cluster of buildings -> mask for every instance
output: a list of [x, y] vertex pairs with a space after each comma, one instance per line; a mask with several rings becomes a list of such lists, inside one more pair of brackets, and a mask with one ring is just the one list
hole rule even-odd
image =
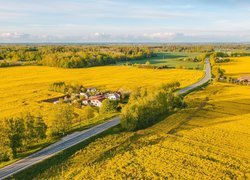
[[[229, 82], [236, 84], [246, 85], [250, 85], [250, 75], [245, 75], [247, 76], [241, 76], [237, 78], [229, 77], [228, 83]], [[219, 81], [224, 82], [228, 81], [227, 80], [227, 77], [225, 76], [222, 77], [221, 78], [220, 76]]]
[[237, 79], [238, 84], [239, 83], [243, 83], [247, 85], [250, 85], [250, 75], [248, 76], [242, 76]]
[[[114, 92], [110, 93], [110, 92], [103, 93], [99, 92], [96, 88], [88, 88], [86, 92], [74, 93], [70, 94], [72, 95], [68, 95], [64, 96], [63, 101], [67, 103], [75, 104], [76, 103], [80, 103], [80, 105], [86, 106], [88, 105], [98, 107], [100, 107], [105, 99], [111, 99], [109, 100], [119, 101], [121, 98], [121, 93], [119, 92]], [[59, 100], [57, 100], [53, 102], [56, 104], [60, 101]]]

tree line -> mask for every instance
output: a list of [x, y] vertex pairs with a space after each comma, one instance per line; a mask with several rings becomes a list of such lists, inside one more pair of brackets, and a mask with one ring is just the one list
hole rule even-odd
[[34, 116], [29, 113], [28, 113], [24, 115], [24, 116], [16, 118], [10, 118], [3, 120], [2, 125], [0, 129], [0, 161], [8, 160], [14, 158], [16, 158], [17, 154], [17, 150], [20, 148], [22, 149], [26, 148], [30, 144], [34, 143], [35, 142], [37, 143], [43, 139], [47, 138], [46, 137], [47, 126], [41, 116]]
[[150, 90], [144, 89], [140, 89], [131, 94], [128, 104], [122, 109], [122, 117], [121, 124], [124, 129], [131, 131], [143, 129], [157, 122], [161, 116], [165, 116], [171, 114], [175, 108], [179, 108], [184, 106], [185, 104], [181, 96], [174, 94], [174, 91], [181, 85], [177, 82], [173, 83], [162, 85], [162, 87], [158, 89]]
[[207, 53], [216, 52], [219, 48], [219, 50], [227, 52], [228, 51], [232, 52], [233, 55], [241, 55], [246, 54], [241, 52], [249, 52], [250, 48], [250, 45], [248, 44], [238, 44], [232, 43], [224, 44], [226, 43], [221, 44], [217, 43], [209, 43], [205, 44], [199, 43], [201, 44], [195, 43], [170, 43], [168, 44], [163, 44], [151, 46], [151, 47], [154, 51], [163, 52], [196, 52]]
[[55, 67], [72, 68], [79, 68], [97, 66], [103, 65], [114, 64], [119, 61], [137, 60], [154, 56], [154, 54], [150, 48], [145, 46], [85, 46], [77, 45], [73, 46], [67, 45], [68, 46], [56, 45], [52, 45], [44, 46], [40, 45], [34, 46], [19, 46], [0, 46], [0, 64], [4, 65], [1, 67], [12, 65], [8, 61], [15, 62], [36, 62], [37, 64]]

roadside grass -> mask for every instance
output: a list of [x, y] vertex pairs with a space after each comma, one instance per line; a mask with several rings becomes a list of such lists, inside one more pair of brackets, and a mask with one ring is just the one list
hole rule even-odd
[[106, 90], [113, 90], [113, 91], [121, 89], [128, 90], [132, 90], [139, 87], [147, 87], [147, 88], [159, 86], [163, 83], [167, 83], [175, 81], [179, 81], [183, 87], [193, 83], [203, 76], [203, 72], [192, 70], [170, 69], [159, 70], [147, 69], [140, 69], [132, 67], [118, 66], [109, 66], [78, 69], [67, 69], [38, 66], [27, 66], [23, 67], [0, 68], [0, 92], [1, 96], [0, 111], [0, 119], [6, 117], [15, 116], [19, 116], [20, 113], [27, 111], [32, 112], [36, 115], [40, 113], [46, 117], [52, 104], [50, 103], [42, 102], [43, 100], [63, 95], [59, 93], [48, 91], [50, 84], [57, 81], [64, 81], [70, 83], [80, 83], [87, 87], [95, 87]]
[[153, 126], [147, 129], [134, 132], [124, 132], [108, 135], [97, 139], [72, 155], [55, 165], [47, 166], [44, 172], [34, 177], [37, 179], [99, 179], [108, 178], [112, 179], [141, 178], [162, 178], [185, 179], [246, 179], [250, 177], [250, 120], [250, 87], [223, 83], [214, 83], [202, 90], [188, 94], [185, 98], [188, 106]]
[[[197, 62], [193, 62], [183, 61], [179, 60], [183, 58], [193, 57], [201, 55], [201, 53], [192, 53], [170, 52], [159, 52], [161, 53], [157, 53], [157, 57], [145, 58], [147, 59], [140, 60], [136, 60], [126, 61], [130, 63], [145, 64], [148, 60], [152, 65], [161, 66], [166, 65], [170, 67], [180, 67], [191, 68], [191, 69], [199, 67], [197, 68], [200, 70], [204, 69], [203, 68], [203, 63]], [[123, 64], [127, 62], [119, 62], [118, 65], [122, 65]]]

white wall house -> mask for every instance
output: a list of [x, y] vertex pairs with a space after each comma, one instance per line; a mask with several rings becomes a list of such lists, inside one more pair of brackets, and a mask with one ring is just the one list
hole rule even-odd
[[81, 91], [80, 96], [81, 96], [87, 99], [91, 96], [87, 93], [82, 93]]
[[120, 95], [116, 93], [111, 93], [113, 94], [108, 94], [107, 97], [108, 99], [113, 100], [119, 100], [120, 99]]
[[90, 100], [90, 104], [94, 106], [101, 107], [102, 103], [102, 102], [104, 99], [105, 98], [101, 98], [97, 99], [92, 99]]

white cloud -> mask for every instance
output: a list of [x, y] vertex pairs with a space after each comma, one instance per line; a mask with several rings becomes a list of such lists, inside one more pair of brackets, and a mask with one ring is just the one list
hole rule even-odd
[[29, 34], [25, 34], [16, 32], [12, 33], [13, 32], [4, 32], [6, 33], [1, 33], [0, 36], [2, 39], [11, 39], [9, 40], [14, 39], [23, 39], [21, 38], [26, 39], [30, 37], [30, 35]]
[[146, 33], [142, 35], [146, 38], [155, 39], [172, 39], [176, 37], [177, 35], [177, 33], [167, 32], [162, 32], [164, 33], [159, 32], [158, 33], [154, 33], [148, 34]]
[[41, 34], [43, 35], [28, 34], [16, 32], [5, 32], [0, 34], [0, 43], [27, 43], [25, 42], [38, 43], [47, 42], [54, 43], [59, 42], [57, 43], [72, 42], [78, 43], [91, 42], [108, 42], [106, 43], [113, 42], [125, 42], [129, 43], [129, 42], [133, 43], [138, 42], [162, 42], [160, 43], [169, 42], [245, 42], [250, 41], [250, 32], [242, 32], [238, 33], [232, 32], [217, 32], [216, 34], [207, 32], [199, 33], [192, 32], [192, 33], [163, 32], [157, 32], [137, 34], [131, 33], [126, 34], [122, 33], [118, 34], [114, 34], [103, 32], [90, 33], [86, 33], [81, 35], [70, 35], [72, 36], [64, 35], [55, 35]]

